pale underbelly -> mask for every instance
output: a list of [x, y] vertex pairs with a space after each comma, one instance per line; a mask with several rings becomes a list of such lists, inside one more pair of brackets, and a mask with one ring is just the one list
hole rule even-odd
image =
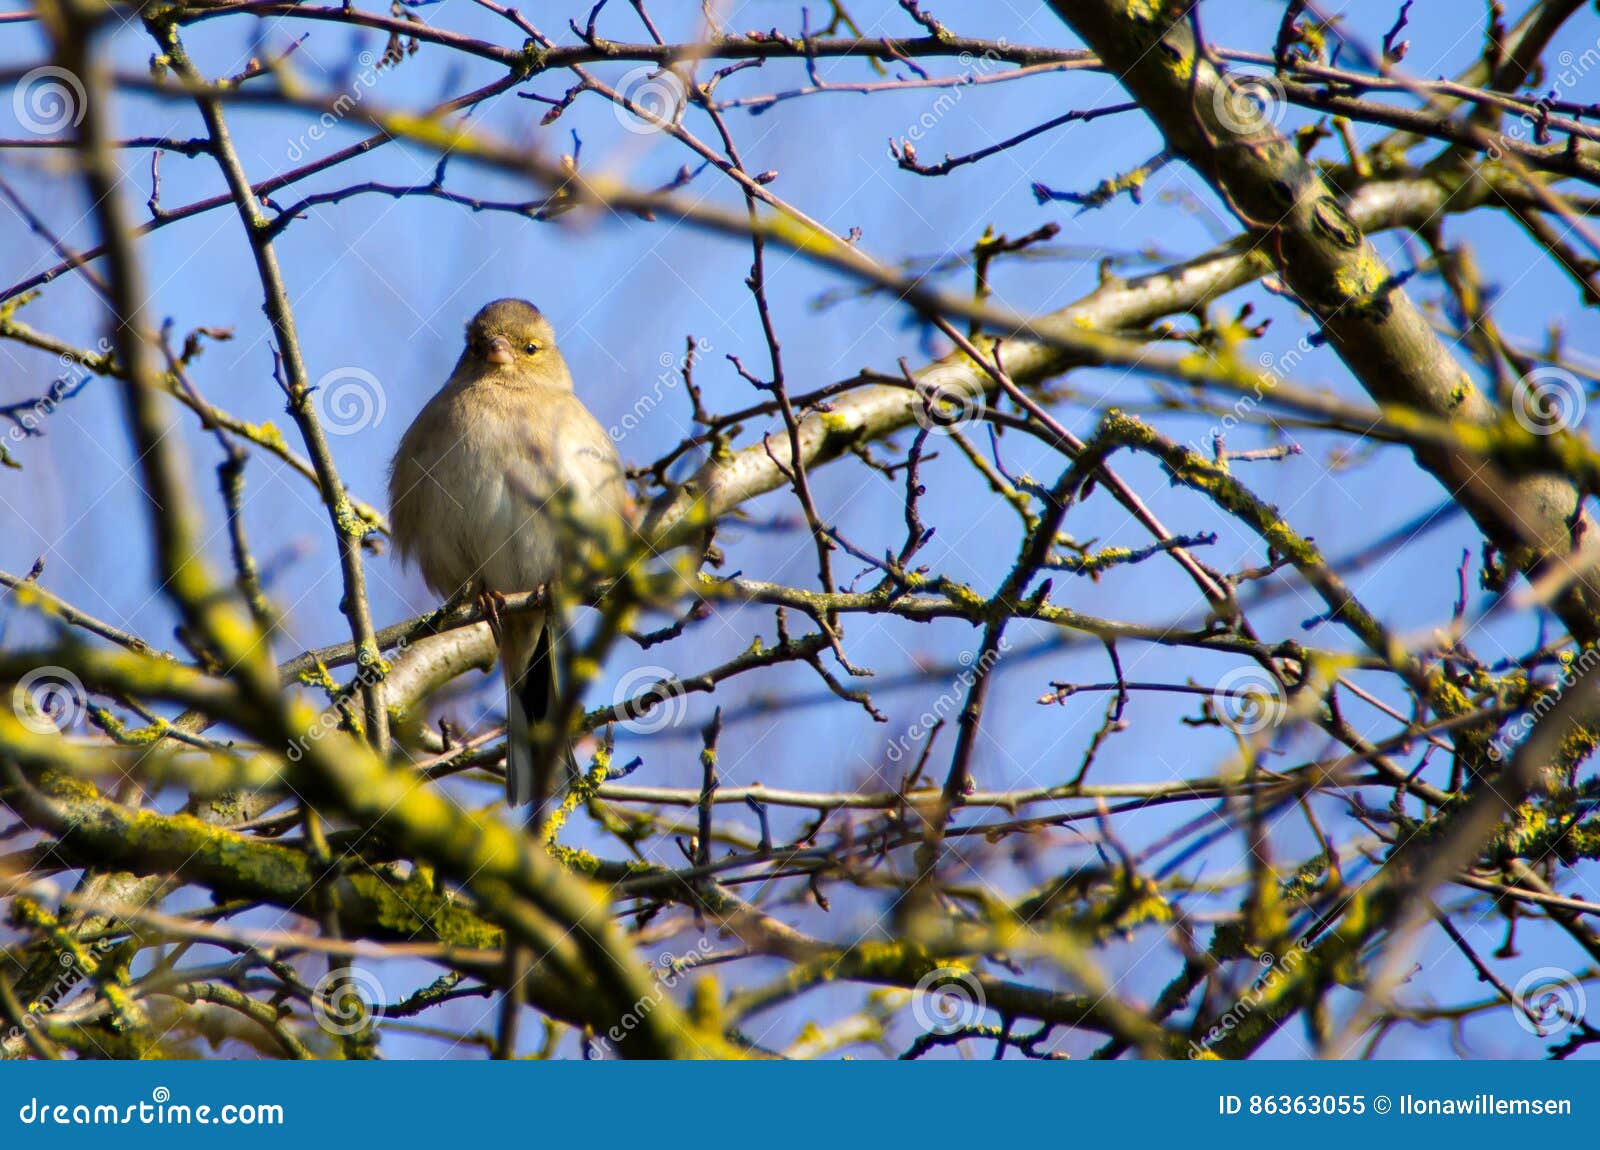
[[437, 532], [439, 545], [421, 548], [422, 574], [434, 592], [446, 597], [469, 583], [504, 593], [526, 591], [551, 581], [560, 571], [558, 500], [551, 499], [551, 481], [527, 470], [513, 480], [488, 468], [448, 467], [437, 469], [424, 514], [430, 531]]

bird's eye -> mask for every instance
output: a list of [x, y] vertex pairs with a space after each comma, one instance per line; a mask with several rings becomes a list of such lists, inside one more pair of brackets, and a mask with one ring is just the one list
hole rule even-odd
[[539, 350], [539, 344], [535, 342], [530, 342], [525, 345], [524, 350], [526, 354], [533, 355]]

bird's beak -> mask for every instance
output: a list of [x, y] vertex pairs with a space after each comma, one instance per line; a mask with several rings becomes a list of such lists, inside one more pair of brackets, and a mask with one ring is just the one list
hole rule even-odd
[[489, 342], [485, 356], [487, 362], [498, 365], [511, 365], [514, 361], [514, 355], [509, 341], [504, 336], [496, 336]]

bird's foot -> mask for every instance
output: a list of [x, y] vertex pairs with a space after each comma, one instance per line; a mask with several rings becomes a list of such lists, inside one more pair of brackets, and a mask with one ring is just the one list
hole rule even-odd
[[503, 634], [502, 611], [506, 603], [505, 595], [483, 586], [477, 597], [477, 604], [489, 625], [497, 644], [501, 643]]

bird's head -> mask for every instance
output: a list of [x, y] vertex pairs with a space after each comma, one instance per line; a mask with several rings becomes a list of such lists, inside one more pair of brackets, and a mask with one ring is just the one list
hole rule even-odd
[[463, 359], [472, 363], [482, 371], [508, 370], [521, 374], [549, 375], [553, 379], [566, 379], [566, 369], [556, 345], [552, 327], [539, 310], [527, 301], [516, 299], [500, 299], [486, 305], [468, 322]]

